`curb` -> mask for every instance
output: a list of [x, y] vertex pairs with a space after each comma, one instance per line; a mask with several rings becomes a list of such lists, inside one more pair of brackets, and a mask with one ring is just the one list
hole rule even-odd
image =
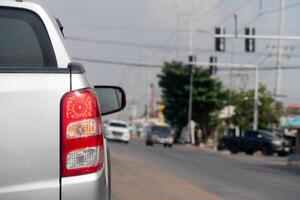
[[[286, 158], [287, 159], [283, 162], [284, 161], [276, 161], [268, 160], [261, 156], [260, 155], [259, 153], [249, 157], [243, 154], [242, 153], [240, 158], [239, 156], [238, 159], [242, 159], [253, 160], [261, 161], [265, 163], [272, 164], [280, 165], [285, 166], [300, 167], [300, 155], [293, 154]], [[231, 154], [230, 151], [226, 150], [221, 151], [217, 151], [211, 148], [203, 146], [199, 146], [199, 147], [191, 145], [185, 145], [186, 147], [191, 148], [197, 149], [210, 153], [221, 155], [228, 158], [237, 158], [237, 157]]]
[[299, 167], [300, 167], [300, 155], [298, 154], [293, 154], [289, 156], [288, 161], [288, 165]]

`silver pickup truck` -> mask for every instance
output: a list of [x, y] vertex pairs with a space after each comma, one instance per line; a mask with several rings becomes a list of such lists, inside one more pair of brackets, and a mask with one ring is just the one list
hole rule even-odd
[[110, 198], [109, 158], [105, 140], [103, 136], [101, 115], [113, 113], [124, 108], [125, 104], [125, 95], [121, 88], [105, 86], [91, 86], [87, 79], [84, 69], [80, 64], [72, 63], [64, 45], [64, 40], [60, 29], [54, 18], [48, 15], [44, 9], [35, 3], [18, 0], [0, 0], [0, 138], [0, 200], [105, 200]]

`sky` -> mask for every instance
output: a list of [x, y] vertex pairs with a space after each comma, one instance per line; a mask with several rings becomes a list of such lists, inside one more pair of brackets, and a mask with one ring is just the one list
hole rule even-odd
[[[256, 28], [256, 33], [262, 35], [278, 35], [279, 19], [279, 0], [84, 0], [35, 0], [47, 8], [52, 15], [60, 19], [65, 28], [67, 45], [73, 58], [120, 62], [153, 64], [162, 65], [164, 61], [177, 60], [187, 61], [189, 42], [189, 28], [191, 19], [194, 29], [194, 52], [197, 56], [197, 61], [208, 61], [209, 56], [216, 55], [219, 62], [229, 62], [251, 64], [260, 64], [264, 67], [276, 67], [276, 41], [257, 40], [256, 53], [244, 53], [244, 40], [226, 40], [226, 53], [218, 53], [214, 51], [214, 43], [213, 32], [215, 26], [224, 26], [227, 33], [234, 33], [233, 13], [238, 15], [238, 30], [242, 34], [245, 26], [251, 26]], [[87, 75], [94, 85], [120, 85], [125, 89], [130, 104], [134, 101], [138, 107], [138, 114], [142, 114], [147, 100], [148, 83], [153, 82], [159, 97], [159, 90], [156, 76], [160, 73], [160, 69], [151, 69], [82, 61], [87, 71]], [[282, 93], [285, 97], [280, 99], [286, 105], [295, 102], [300, 102], [300, 81], [299, 76], [300, 70], [283, 70]], [[217, 76], [228, 87], [236, 89], [252, 89], [254, 85], [252, 72], [240, 72], [234, 73], [231, 79], [228, 71], [219, 71]], [[300, 35], [300, 27], [296, 23], [300, 16], [300, 0], [286, 0], [285, 35]], [[283, 66], [298, 66], [300, 59], [300, 41], [285, 41]], [[275, 81], [275, 71], [260, 71], [260, 82], [266, 85], [270, 92], [274, 93]]]

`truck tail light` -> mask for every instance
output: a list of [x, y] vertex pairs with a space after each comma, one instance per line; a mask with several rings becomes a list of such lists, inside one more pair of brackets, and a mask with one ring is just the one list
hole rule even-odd
[[62, 153], [61, 158], [61, 173], [62, 177], [81, 175], [95, 172], [99, 170], [103, 167], [104, 157], [102, 123], [100, 112], [96, 94], [94, 93], [92, 89], [81, 89], [79, 90], [69, 92], [64, 95], [61, 102], [61, 149]]

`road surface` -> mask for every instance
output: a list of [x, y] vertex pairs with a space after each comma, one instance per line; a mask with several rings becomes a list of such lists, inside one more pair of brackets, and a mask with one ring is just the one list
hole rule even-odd
[[121, 143], [110, 142], [110, 146], [112, 158], [112, 200], [180, 200], [184, 199], [191, 200], [217, 200], [221, 199], [228, 200], [300, 200], [300, 169], [286, 166], [284, 158], [272, 157], [268, 158], [260, 157], [250, 157], [241, 155], [233, 156], [219, 154], [186, 146], [176, 146], [171, 149], [156, 145], [153, 147], [146, 147], [144, 142], [135, 140], [128, 145]]

